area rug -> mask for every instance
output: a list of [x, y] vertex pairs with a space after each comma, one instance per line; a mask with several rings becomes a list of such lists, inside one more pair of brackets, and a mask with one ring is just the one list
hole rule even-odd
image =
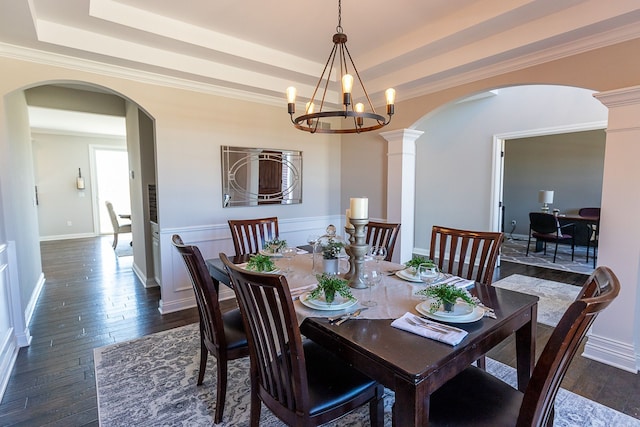
[[[211, 426], [215, 409], [216, 360], [210, 357], [203, 386], [196, 386], [199, 354], [199, 340], [197, 323], [106, 347], [94, 349], [99, 418], [102, 427], [123, 426]], [[640, 426], [640, 421], [568, 391], [561, 389], [556, 399], [556, 413], [555, 426], [572, 427], [599, 426]], [[228, 387], [223, 422], [218, 426], [233, 427], [249, 425], [250, 389], [248, 359], [230, 361]], [[369, 426], [368, 407], [365, 406], [326, 426]], [[487, 359], [489, 372], [511, 384], [515, 384], [516, 373], [514, 369], [497, 361]], [[260, 425], [267, 427], [280, 427], [285, 425], [263, 406]], [[385, 389], [385, 426], [392, 426], [391, 410], [394, 400], [394, 392]]]
[[536, 295], [540, 298], [538, 304], [538, 322], [550, 326], [556, 326], [569, 305], [574, 301], [580, 290], [578, 286], [516, 274], [514, 274], [505, 278], [493, 283], [493, 286], [513, 290], [532, 295]]
[[528, 257], [526, 254], [527, 240], [507, 239], [502, 243], [500, 261], [505, 261], [559, 270], [584, 274], [590, 274], [594, 271], [592, 257], [586, 263], [586, 247], [576, 246], [575, 249], [574, 261], [571, 260], [571, 249], [569, 245], [559, 245], [557, 258], [555, 264], [553, 261], [553, 245], [548, 246], [546, 255], [542, 252], [534, 252], [534, 242], [532, 242]]

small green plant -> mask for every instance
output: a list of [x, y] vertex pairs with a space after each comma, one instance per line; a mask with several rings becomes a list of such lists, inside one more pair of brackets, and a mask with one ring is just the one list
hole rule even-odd
[[324, 293], [325, 301], [330, 304], [334, 301], [336, 292], [337, 293], [344, 298], [352, 300], [354, 298], [347, 284], [347, 281], [337, 276], [323, 273], [323, 274], [316, 275], [318, 282], [318, 286], [309, 293], [308, 299], [315, 299]]
[[247, 262], [246, 269], [257, 272], [270, 272], [276, 270], [276, 267], [272, 260], [268, 255], [255, 254], [251, 255], [249, 261]]
[[434, 267], [435, 263], [431, 260], [421, 256], [417, 255], [413, 255], [412, 259], [406, 262], [405, 265], [406, 267], [415, 269], [416, 270], [420, 265], [425, 264], [430, 267]]
[[343, 242], [337, 241], [331, 238], [326, 242], [322, 245], [323, 257], [325, 259], [337, 259], [343, 247]]
[[270, 241], [265, 241], [263, 247], [263, 249], [271, 252], [276, 253], [283, 248], [287, 246], [287, 244], [286, 240], [281, 240], [277, 238]]
[[434, 312], [438, 310], [441, 305], [445, 306], [445, 311], [450, 311], [452, 306], [454, 305], [459, 298], [472, 306], [476, 306], [476, 301], [466, 289], [458, 288], [454, 284], [445, 283], [437, 285], [431, 286], [416, 292], [416, 295], [420, 295], [432, 298], [435, 300], [430, 304], [430, 312]]

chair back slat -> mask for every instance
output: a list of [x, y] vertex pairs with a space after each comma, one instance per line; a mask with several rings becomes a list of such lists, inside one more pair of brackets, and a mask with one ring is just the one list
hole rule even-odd
[[589, 276], [576, 299], [565, 312], [548, 341], [539, 358], [525, 392], [518, 420], [517, 426], [545, 426], [553, 413], [553, 404], [563, 378], [586, 333], [598, 314], [608, 306], [617, 296], [620, 290], [620, 284], [618, 279], [608, 267], [600, 266]]
[[265, 218], [240, 220], [228, 220], [236, 255], [241, 255], [258, 253], [263, 248], [265, 243], [279, 237], [278, 222], [277, 216]]
[[[288, 413], [309, 413], [310, 408], [305, 359], [301, 337], [294, 308], [286, 278], [281, 275], [265, 274], [248, 272], [233, 265], [225, 254], [221, 253], [220, 257], [230, 275], [247, 330], [252, 370], [251, 375], [259, 387], [259, 396], [273, 412], [279, 405], [287, 408]], [[286, 419], [289, 415], [278, 413], [277, 415]]]
[[443, 272], [448, 273], [485, 284], [491, 284], [493, 280], [493, 274], [503, 239], [503, 233], [497, 232], [485, 232], [456, 229], [439, 226], [433, 226], [432, 231], [429, 256]]
[[226, 342], [222, 317], [218, 298], [218, 294], [201, 252], [197, 246], [189, 245], [185, 245], [179, 235], [172, 235], [172, 241], [174, 246], [180, 254], [186, 266], [194, 292], [200, 317], [200, 328], [205, 340], [220, 348], [226, 347]]
[[387, 261], [391, 261], [396, 240], [400, 230], [401, 224], [397, 223], [386, 223], [370, 221], [367, 226], [366, 243], [371, 246], [382, 246], [386, 248], [387, 252], [385, 259]]

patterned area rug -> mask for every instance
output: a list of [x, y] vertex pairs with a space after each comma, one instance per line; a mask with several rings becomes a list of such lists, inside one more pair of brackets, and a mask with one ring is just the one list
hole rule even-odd
[[[98, 402], [100, 425], [104, 427], [117, 426], [211, 426], [215, 407], [215, 359], [210, 356], [203, 386], [195, 385], [199, 362], [199, 335], [197, 323], [106, 347], [94, 349]], [[575, 427], [596, 426], [640, 426], [640, 421], [595, 402], [565, 390], [561, 389], [556, 399], [556, 413], [555, 426]], [[230, 361], [227, 399], [222, 426], [249, 426], [249, 364], [247, 359]], [[497, 285], [531, 293], [535, 290], [540, 297], [539, 316], [552, 324], [557, 315], [557, 309], [544, 303], [544, 299], [562, 299], [566, 305], [573, 299], [555, 288], [557, 283], [515, 275], [499, 281]], [[368, 425], [368, 407], [363, 407], [332, 423], [327, 426], [359, 426]], [[494, 375], [513, 385], [516, 377], [515, 369], [488, 358], [488, 370]], [[394, 400], [394, 392], [385, 389], [385, 426], [392, 426], [391, 408]], [[263, 406], [260, 425], [270, 427], [284, 425]], [[562, 285], [570, 290], [577, 287]]]
[[[527, 257], [526, 252], [527, 240], [517, 240], [509, 239], [504, 241], [501, 250], [501, 260], [506, 261], [571, 272], [586, 274], [590, 274], [594, 271], [591, 255], [587, 264], [586, 259], [586, 247], [576, 246], [575, 251], [574, 261], [571, 261], [571, 249], [569, 245], [559, 245], [557, 258], [555, 263], [553, 263], [553, 253], [554, 245], [548, 245], [546, 255], [542, 252], [535, 252], [534, 249], [535, 244], [532, 242], [530, 251]], [[590, 251], [592, 256], [592, 248]]]
[[550, 326], [556, 326], [569, 305], [574, 301], [580, 290], [580, 287], [568, 284], [515, 274], [493, 283], [493, 286], [517, 291], [538, 296], [540, 299], [538, 303], [538, 322]]

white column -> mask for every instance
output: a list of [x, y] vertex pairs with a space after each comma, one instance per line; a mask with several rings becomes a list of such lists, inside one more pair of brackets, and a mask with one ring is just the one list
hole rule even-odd
[[387, 180], [387, 221], [401, 223], [401, 227], [393, 257], [393, 262], [405, 262], [411, 259], [414, 247], [415, 197], [415, 141], [425, 132], [408, 129], [403, 129], [379, 134], [388, 141]]
[[602, 195], [602, 207], [599, 240], [598, 264], [610, 267], [621, 281], [621, 292], [617, 299], [596, 319], [585, 347], [584, 356], [634, 373], [638, 371], [638, 287], [640, 283], [640, 227], [638, 221], [640, 210], [640, 168], [637, 163], [640, 158], [640, 86], [595, 95], [609, 110], [609, 115], [606, 140]]

